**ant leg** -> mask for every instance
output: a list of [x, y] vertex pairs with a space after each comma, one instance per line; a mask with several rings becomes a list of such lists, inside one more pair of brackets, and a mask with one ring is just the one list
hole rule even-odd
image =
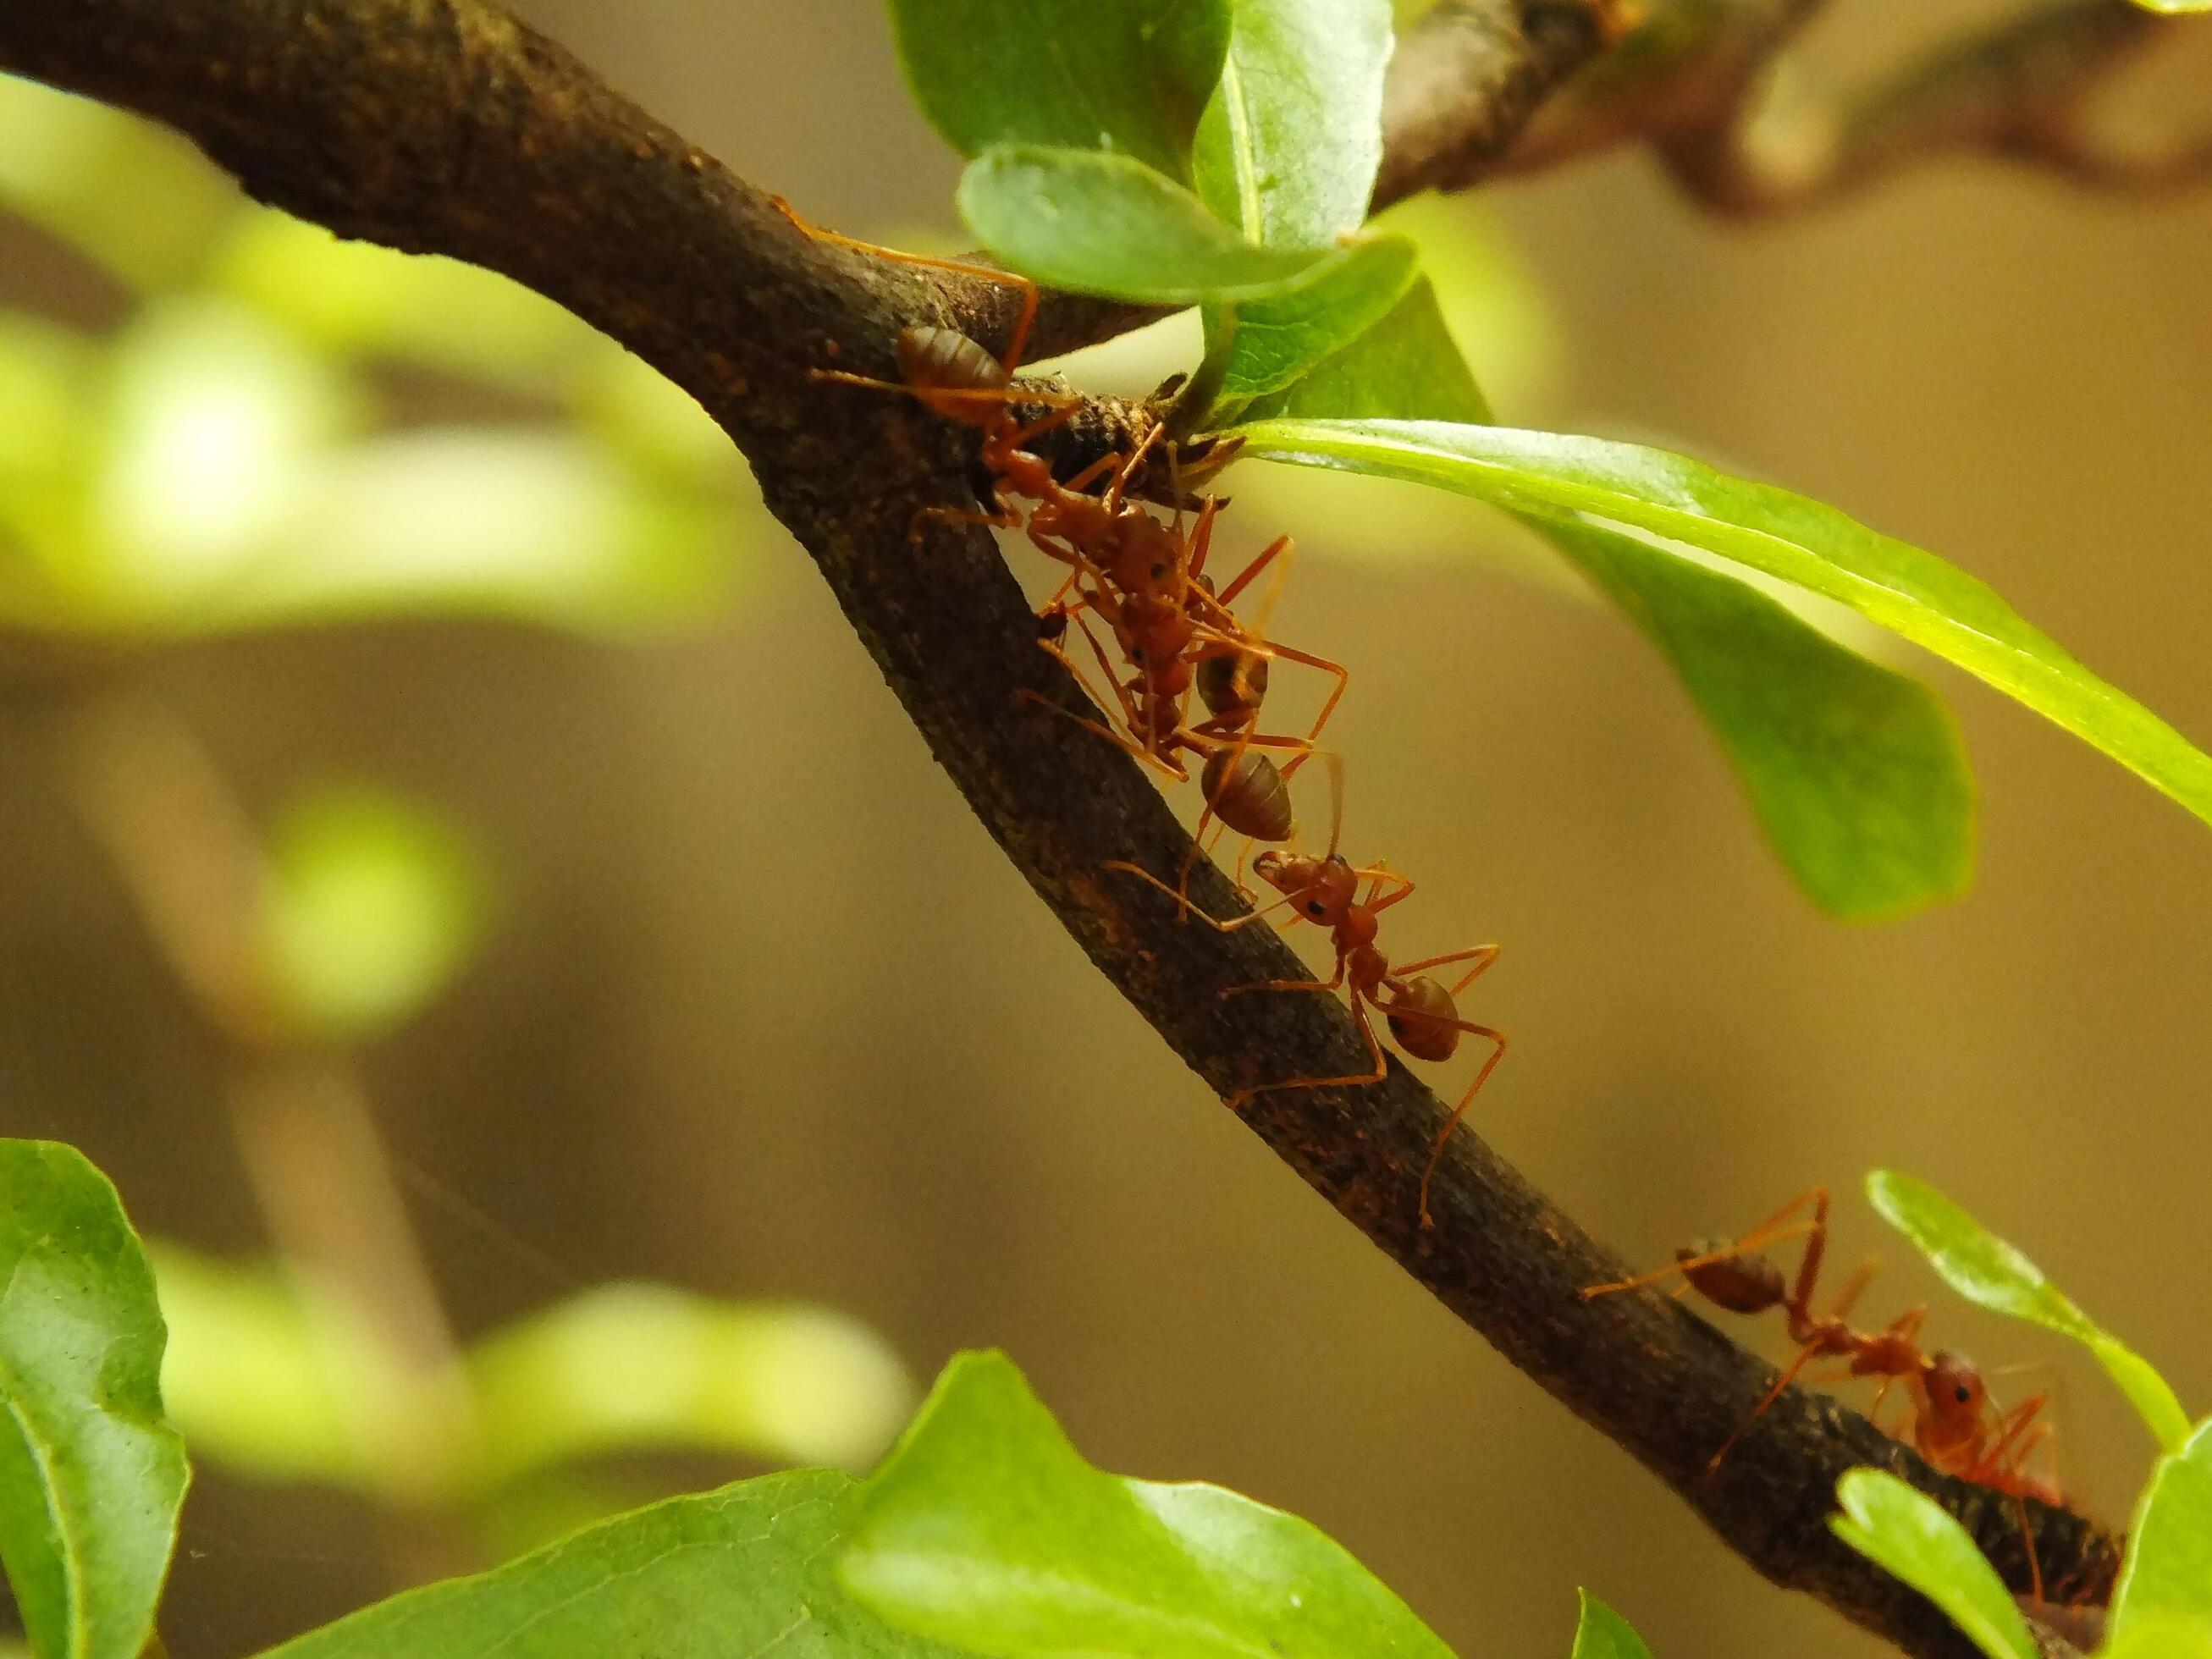
[[1326, 699], [1308, 734], [1310, 741], [1316, 742], [1349, 686], [1349, 671], [1340, 663], [1287, 647], [1270, 644], [1270, 653], [1281, 659], [1315, 667], [1334, 676], [1337, 683]]
[[[1213, 801], [1207, 797], [1191, 836], [1191, 843], [1180, 868], [1176, 890], [1179, 896], [1187, 896], [1188, 884], [1204, 849], [1204, 838], [1209, 827], [1217, 821]], [[1241, 881], [1237, 884], [1241, 893], [1244, 890]], [[1241, 745], [1238, 753], [1243, 752]]]
[[[1832, 1302], [1827, 1316], [1830, 1320], [1840, 1322], [1847, 1318], [1852, 1308], [1872, 1281], [1878, 1269], [1878, 1261], [1870, 1256], [1856, 1267]], [[1905, 1325], [1905, 1315], [1885, 1328], [1883, 1334], [1909, 1334], [1911, 1330], [1917, 1329], [1917, 1319], [1909, 1328]]]
[[1253, 848], [1257, 844], [1257, 837], [1248, 836], [1242, 841], [1232, 878], [1239, 892], [1246, 895], [1249, 902], [1253, 894], [1243, 878], [1250, 860]]
[[2032, 1437], [2008, 1466], [2005, 1455], [2027, 1430], [2048, 1402], [2048, 1394], [2039, 1393], [2027, 1397], [1999, 1416], [1995, 1425], [2000, 1431], [1987, 1453], [1966, 1474], [1966, 1480], [1986, 1484], [1999, 1474], [2010, 1472], [2025, 1456], [2026, 1450], [2035, 1443]]
[[[1412, 879], [1390, 870], [1382, 862], [1370, 866], [1358, 866], [1353, 872], [1356, 878], [1370, 878], [1370, 887], [1364, 907], [1377, 913], [1403, 901], [1415, 890], [1418, 885]], [[1382, 890], [1385, 881], [1392, 885], [1388, 894]], [[1334, 751], [1317, 751], [1331, 754]]]
[[1246, 586], [1264, 569], [1280, 556], [1282, 563], [1276, 568], [1262, 611], [1263, 617], [1273, 611], [1274, 599], [1287, 570], [1294, 544], [1291, 538], [1286, 534], [1278, 538], [1253, 559], [1218, 595], [1218, 603], [1225, 611]]
[[[1110, 689], [1121, 715], [1121, 732], [1133, 745], [1136, 711], [1125, 688], [1114, 677], [1095, 636], [1079, 612], [1069, 612], [1097, 661], [1103, 677]], [[1091, 703], [1103, 714], [1109, 700], [1099, 696], [1085, 672], [1062, 647], [1051, 639], [1040, 639], [1039, 647], [1056, 659], [1074, 678]]]
[[974, 393], [957, 389], [949, 395], [997, 403], [1004, 406], [1030, 404], [1046, 407], [1052, 411], [1043, 418], [1027, 426], [1000, 432], [986, 446], [987, 465], [991, 456], [1003, 457], [1020, 449], [1022, 446], [1072, 420], [1084, 408], [1083, 399], [1073, 394], [1055, 393], [1011, 385]]
[[1996, 1486], [2011, 1495], [2021, 1525], [2023, 1542], [2028, 1559], [2032, 1597], [2039, 1606], [2045, 1601], [2045, 1590], [2034, 1539], [2034, 1529], [2026, 1501], [2027, 1492], [2023, 1466], [2036, 1445], [2047, 1441], [2051, 1432], [2048, 1422], [2035, 1425], [2033, 1432], [2021, 1439], [2049, 1401], [2047, 1394], [2037, 1393], [2000, 1415], [1996, 1422], [2002, 1429], [1991, 1449], [1963, 1477], [1972, 1482]]
[[1185, 572], [1188, 585], [1194, 590], [1202, 605], [1218, 613], [1223, 623], [1233, 625], [1236, 620], [1223, 600], [1204, 588], [1196, 586], [1195, 579], [1203, 574], [1210, 550], [1213, 524], [1220, 504], [1219, 497], [1206, 496], [1199, 509], [1196, 523], [1188, 538], [1189, 555]]
[[1218, 995], [1224, 999], [1232, 995], [1257, 991], [1310, 991], [1333, 992], [1340, 988], [1344, 981], [1345, 964], [1343, 957], [1340, 955], [1336, 970], [1328, 980], [1282, 981], [1255, 981], [1224, 988]]
[[[1785, 1304], [1793, 1334], [1803, 1340], [1800, 1321], [1809, 1322], [1811, 1297], [1826, 1254], [1830, 1194], [1824, 1184], [1808, 1190], [1814, 1204], [1811, 1223], [1805, 1234], [1803, 1249], [1790, 1300]], [[1841, 1317], [1871, 1276], [1869, 1261], [1855, 1276], [1855, 1282], [1847, 1288], [1850, 1299], [1842, 1301], [1836, 1317]]]
[[[1351, 999], [1352, 1014], [1373, 1061], [1372, 1071], [1363, 1074], [1322, 1078], [1297, 1079], [1247, 1088], [1224, 1098], [1224, 1104], [1240, 1113], [1244, 1104], [1260, 1094], [1337, 1086], [1359, 1086], [1380, 1082], [1388, 1076], [1388, 1066], [1367, 1010], [1366, 1000], [1355, 989]], [[1334, 988], [1310, 987], [1295, 984], [1273, 987], [1249, 986], [1235, 989], [1280, 988]], [[1339, 975], [1343, 972], [1340, 958]]]
[[[1034, 702], [1115, 744], [1135, 759], [1158, 767], [1176, 782], [1186, 781], [1188, 775], [1105, 724], [1063, 708], [1029, 688], [1018, 688], [1017, 697], [1023, 701]], [[1049, 651], [1054, 649], [1047, 642], [1042, 647]]]
[[1482, 1086], [1504, 1056], [1508, 1043], [1504, 1035], [1493, 1030], [1478, 1026], [1472, 1028], [1475, 1034], [1488, 1037], [1495, 1046], [1469, 1087], [1437, 1134], [1422, 1176], [1419, 1193], [1419, 1220], [1424, 1230], [1434, 1225], [1427, 1201], [1431, 1182], [1448, 1143]]
[[1486, 944], [1451, 953], [1395, 966], [1394, 975], [1401, 976], [1462, 961], [1471, 961], [1475, 964], [1449, 988], [1449, 994], [1455, 997], [1492, 965], [1502, 953], [1502, 946], [1495, 944]]
[[[1139, 761], [1158, 767], [1176, 783], [1188, 781], [1188, 771], [1166, 760], [1104, 723], [1078, 714], [1058, 704], [1028, 687], [1018, 688], [1017, 698], [1035, 703], [1109, 741]], [[1056, 657], [1080, 680], [1080, 672], [1070, 659], [1049, 641], [1040, 641], [1041, 647]]]
[[[1183, 911], [1221, 933], [1237, 932], [1294, 902], [1299, 894], [1286, 895], [1268, 906], [1224, 921], [1214, 917], [1160, 879], [1133, 863], [1119, 860], [1108, 861], [1101, 867], [1131, 873], [1173, 900]], [[1276, 988], [1256, 986], [1233, 987], [1220, 994], [1225, 996], [1237, 990]], [[1334, 988], [1334, 981], [1329, 986], [1310, 988], [1300, 986], [1290, 988]]]
[[1780, 1375], [1764, 1397], [1710, 1460], [1706, 1467], [1708, 1477], [1716, 1471], [1733, 1447], [1800, 1374], [1813, 1358], [1821, 1351], [1820, 1345], [1809, 1343], [1801, 1352], [1796, 1360]]
[[812, 368], [807, 371], [807, 379], [817, 383], [836, 383], [901, 395], [919, 396], [918, 389], [901, 382], [890, 381], [848, 371]]
[[1061, 487], [1072, 494], [1085, 494], [1089, 492], [1090, 487], [1115, 470], [1121, 459], [1117, 454], [1109, 453], [1086, 466], [1075, 475], [1061, 483]]
[[1129, 480], [1135, 475], [1145, 457], [1159, 441], [1165, 434], [1164, 422], [1155, 422], [1116, 471], [1113, 483], [1106, 492], [1105, 500], [1109, 510], [1118, 511], [1122, 505]]
[[811, 239], [865, 252], [895, 262], [956, 272], [1021, 291], [1022, 305], [1002, 365], [1010, 376], [1025, 343], [1040, 301], [1037, 284], [1018, 274], [960, 259], [916, 254], [874, 244], [814, 226], [799, 215], [783, 198], [771, 195], [771, 204], [799, 229]]
[[1024, 521], [1019, 512], [1011, 508], [995, 514], [947, 507], [925, 507], [916, 510], [910, 522], [908, 538], [910, 543], [919, 544], [922, 540], [924, 523], [938, 523], [951, 526], [971, 526], [996, 530], [1020, 528]]
[[2030, 1577], [2031, 1599], [2039, 1608], [2045, 1604], [2045, 1589], [2035, 1541], [2034, 1529], [2023, 1492], [2014, 1491], [2012, 1497], [2021, 1528], [2023, 1544], [2027, 1558]]
[[1626, 1279], [1584, 1288], [1579, 1292], [1583, 1300], [1659, 1283], [1680, 1273], [1733, 1258], [1768, 1245], [1806, 1234], [1815, 1224], [1810, 1221], [1790, 1226], [1792, 1218], [1817, 1196], [1826, 1196], [1825, 1186], [1808, 1190], [1736, 1238], [1714, 1250], [1680, 1260], [1664, 1267]]

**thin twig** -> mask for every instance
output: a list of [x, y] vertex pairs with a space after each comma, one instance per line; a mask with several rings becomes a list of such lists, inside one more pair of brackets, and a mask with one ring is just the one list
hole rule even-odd
[[195, 1007], [229, 1046], [228, 1103], [234, 1134], [278, 1257], [374, 1338], [374, 1351], [396, 1363], [390, 1391], [357, 1386], [351, 1397], [370, 1465], [392, 1492], [414, 1496], [438, 1491], [460, 1461], [474, 1414], [452, 1331], [393, 1176], [392, 1162], [356, 1069], [346, 1056], [293, 1042], [270, 995], [258, 930], [265, 877], [259, 838], [212, 760], [184, 726], [137, 693], [93, 691], [64, 708], [55, 725], [57, 770], [83, 824], [105, 849]]

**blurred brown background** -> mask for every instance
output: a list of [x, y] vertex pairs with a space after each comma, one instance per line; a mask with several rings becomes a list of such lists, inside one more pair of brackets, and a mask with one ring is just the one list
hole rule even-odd
[[[472, 1331], [564, 1288], [522, 1259], [538, 1251], [577, 1280], [648, 1274], [717, 1293], [818, 1297], [881, 1327], [923, 1377], [958, 1346], [1005, 1345], [1092, 1457], [1115, 1470], [1222, 1481], [1309, 1516], [1347, 1543], [1464, 1653], [1562, 1654], [1586, 1583], [1675, 1658], [1871, 1650], [1824, 1610], [1754, 1580], [1657, 1485], [1447, 1317], [1247, 1136], [1104, 986], [974, 825], [794, 549], [769, 544], [735, 617], [699, 638], [614, 647], [491, 627], [363, 628], [215, 646], [166, 657], [155, 676], [260, 803], [306, 772], [369, 772], [442, 802], [476, 831], [499, 870], [501, 927], [468, 980], [368, 1064], [394, 1150], [489, 1224], [419, 1215], [456, 1321]], [[1420, 877], [1400, 933], [1418, 951], [1495, 937], [1509, 948], [1479, 1000], [1516, 1047], [1480, 1104], [1480, 1131], [1632, 1260], [1747, 1223], [1815, 1180], [1839, 1188], [1841, 1259], [1884, 1248], [1870, 1314], [1936, 1294], [1856, 1194], [1869, 1166], [1923, 1174], [2016, 1240], [2200, 1407], [2212, 1395], [2207, 1210], [2212, 833], [2056, 729], [1942, 671], [1972, 749], [1984, 815], [1982, 872], [1969, 899], [1899, 927], [1851, 931], [1825, 921], [1784, 882], [1706, 735], [1659, 661], [1611, 612], [1500, 568], [1506, 532], [1477, 510], [1384, 494], [1368, 550], [1284, 515], [1317, 498], [1239, 486], [1245, 530], [1304, 536], [1279, 632], [1346, 659], [1356, 681], [1333, 736], [1351, 756], [1353, 848]], [[2211, 741], [2212, 521], [2212, 199], [2124, 207], [1977, 165], [1934, 167], [1822, 216], [1741, 230], [1707, 222], [1636, 159], [1488, 193], [1553, 305], [1566, 356], [1547, 390], [1505, 418], [1647, 435], [1796, 486], [1958, 561], [2200, 742]], [[215, 1248], [252, 1248], [258, 1228], [217, 1106], [216, 1053], [27, 751], [0, 756], [0, 1057], [5, 1129], [75, 1139], [112, 1175], [144, 1224]], [[908, 106], [873, 0], [786, 5], [533, 0], [518, 9], [747, 176], [835, 226], [890, 234], [944, 220], [957, 164]], [[337, 1614], [406, 1573], [358, 1507], [202, 1477], [165, 1629], [179, 1659], [216, 1659]], [[1939, 1296], [1930, 1328], [1996, 1366], [2057, 1360], [2068, 1474], [2117, 1522], [2148, 1462], [2146, 1437], [2053, 1337], [1979, 1318]], [[1921, 8], [1857, 1], [1831, 39], [1856, 61], [1934, 27]], [[72, 303], [66, 264], [24, 249], [7, 279], [13, 295]]]

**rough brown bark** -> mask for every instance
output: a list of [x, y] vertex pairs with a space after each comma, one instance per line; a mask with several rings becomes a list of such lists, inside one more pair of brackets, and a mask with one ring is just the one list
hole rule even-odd
[[[810, 383], [805, 370], [827, 362], [888, 375], [897, 329], [928, 319], [986, 333], [996, 297], [809, 241], [746, 184], [611, 91], [565, 52], [482, 0], [10, 0], [0, 8], [0, 66], [140, 111], [179, 127], [261, 198], [349, 235], [476, 262], [536, 288], [627, 345], [700, 400], [750, 459], [771, 507], [805, 547], [926, 740], [993, 836], [1107, 976], [1217, 1092], [1273, 1077], [1356, 1072], [1363, 1054], [1341, 1004], [1321, 996], [1218, 996], [1225, 987], [1304, 972], [1273, 934], [1180, 926], [1157, 896], [1101, 868], [1111, 858], [1171, 871], [1188, 843], [1140, 769], [1070, 724], [1017, 702], [1023, 687], [1072, 704], [1079, 694], [1036, 646], [1033, 617], [988, 538], [941, 531], [908, 541], [917, 507], [963, 497], [968, 440], [903, 401]], [[1930, 1472], [1906, 1449], [1824, 1397], [1788, 1392], [1710, 1479], [1705, 1464], [1766, 1389], [1773, 1371], [1666, 1297], [1634, 1294], [1585, 1304], [1577, 1293], [1622, 1266], [1469, 1132], [1458, 1135], [1436, 1180], [1434, 1229], [1418, 1225], [1415, 1192], [1443, 1106], [1396, 1065], [1376, 1086], [1261, 1096], [1244, 1114], [1250, 1127], [1328, 1201], [1546, 1389], [1660, 1475], [1759, 1572], [1815, 1595], [1916, 1656], [1962, 1656], [1964, 1642], [1925, 1602], [1836, 1542], [1826, 1526], [1836, 1477], [1869, 1462], [1901, 1474], [1959, 1514], [2015, 1585], [2028, 1580], [2020, 1526], [2011, 1501]], [[2076, 1515], [2030, 1505], [2044, 1575], [2087, 1601], [2109, 1590], [2118, 1541]], [[1541, 66], [1476, 76], [1486, 106], [1468, 155], [1496, 157], [1575, 52], [1553, 42]], [[1480, 168], [1444, 162], [1440, 121], [1418, 121], [1411, 87], [1435, 84], [1406, 69], [1393, 82], [1395, 188]], [[1528, 26], [1493, 69], [1589, 6], [1529, 2], [1506, 8]], [[1232, 908], [1227, 884], [1205, 868], [1194, 893], [1215, 915]]]

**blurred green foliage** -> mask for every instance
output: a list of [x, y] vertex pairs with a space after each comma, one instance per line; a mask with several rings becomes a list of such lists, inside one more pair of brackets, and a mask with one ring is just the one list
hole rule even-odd
[[[132, 305], [121, 327], [97, 338], [21, 313], [0, 311], [0, 623], [55, 634], [140, 642], [228, 631], [398, 616], [477, 615], [601, 633], [696, 621], [726, 606], [768, 526], [734, 452], [698, 408], [656, 374], [549, 301], [478, 269], [356, 244], [247, 203], [177, 140], [115, 111], [0, 77], [0, 122], [11, 138], [0, 166], [0, 204], [35, 222], [119, 284]], [[501, 423], [404, 424], [404, 410], [434, 402], [434, 377], [475, 382], [509, 406]]]
[[[258, 1479], [314, 1481], [410, 1505], [467, 1510], [492, 1502], [524, 1479], [618, 1452], [700, 1450], [772, 1463], [859, 1465], [882, 1448], [908, 1407], [912, 1388], [900, 1363], [877, 1335], [854, 1322], [810, 1305], [722, 1302], [657, 1285], [618, 1283], [580, 1292], [483, 1338], [460, 1355], [460, 1377], [410, 1380], [406, 1364], [329, 1288], [276, 1262], [227, 1262], [166, 1242], [152, 1248], [171, 1339], [161, 1382], [170, 1413], [196, 1455]], [[361, 1383], [408, 1395], [412, 1411], [451, 1416], [421, 1438], [450, 1451], [445, 1465], [429, 1473], [385, 1464]]]
[[485, 877], [473, 852], [441, 817], [382, 791], [359, 786], [297, 795], [273, 830], [261, 919], [264, 950], [271, 990], [288, 1024], [308, 1040], [338, 1042], [360, 1040], [404, 1021], [434, 998], [465, 963], [483, 927]]

